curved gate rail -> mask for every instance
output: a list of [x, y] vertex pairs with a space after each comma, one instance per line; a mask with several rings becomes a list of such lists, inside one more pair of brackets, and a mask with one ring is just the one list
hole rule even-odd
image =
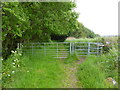
[[19, 48], [22, 48], [23, 53], [29, 53], [31, 55], [36, 54], [45, 55], [43, 56], [49, 55], [55, 58], [67, 58], [69, 54], [70, 55], [76, 53], [77, 56], [79, 57], [79, 56], [94, 55], [98, 55], [102, 53], [102, 43], [85, 42], [53, 42], [51, 43], [25, 43], [19, 44]]

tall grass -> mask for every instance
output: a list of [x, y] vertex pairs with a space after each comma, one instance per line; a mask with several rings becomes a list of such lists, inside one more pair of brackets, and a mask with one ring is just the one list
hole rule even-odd
[[[20, 61], [22, 61], [22, 66], [18, 69], [14, 70], [15, 72], [11, 74], [12, 75], [5, 77], [10, 79], [9, 83], [8, 81], [6, 81], [4, 84], [3, 82], [3, 87], [8, 88], [55, 88], [62, 87], [62, 80], [63, 80], [65, 76], [64, 75], [64, 71], [62, 67], [64, 66], [62, 66], [63, 64], [57, 59], [53, 58], [49, 56], [45, 56], [38, 54], [34, 54], [30, 56], [25, 54], [20, 58]], [[4, 80], [8, 80], [9, 79], [4, 79]], [[11, 63], [10, 61], [9, 64]], [[12, 68], [7, 68], [10, 69]], [[6, 73], [5, 71], [4, 73]]]
[[117, 86], [113, 86], [113, 84], [109, 83], [108, 81], [107, 83], [107, 78], [110, 77], [114, 79], [114, 80], [118, 82], [118, 53], [117, 55], [118, 51], [117, 52], [115, 48], [112, 48], [109, 53], [105, 54], [102, 55], [97, 57], [98, 56], [88, 56], [85, 62], [79, 66], [78, 73], [77, 72], [78, 77], [82, 84], [84, 88], [108, 88], [111, 87], [109, 88], [119, 87], [116, 85]]
[[77, 74], [79, 79], [82, 84], [83, 87], [86, 88], [106, 88], [105, 84], [104, 80], [105, 82], [105, 73], [101, 70], [100, 69], [97, 65], [96, 65], [94, 60], [95, 60], [94, 56], [90, 56], [92, 57], [87, 58], [85, 62], [84, 62], [79, 66], [78, 73]]
[[65, 60], [64, 58], [64, 62], [65, 64], [69, 64], [74, 62], [78, 60], [79, 60], [79, 58], [76, 53], [71, 54], [73, 55], [69, 55]]

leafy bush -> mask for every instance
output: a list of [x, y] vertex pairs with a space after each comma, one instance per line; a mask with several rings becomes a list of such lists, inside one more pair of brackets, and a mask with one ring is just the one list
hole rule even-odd
[[22, 52], [18, 49], [15, 51], [11, 51], [12, 53], [10, 57], [6, 60], [3, 60], [2, 58], [2, 82], [4, 88], [6, 84], [6, 83], [10, 83], [12, 81], [12, 77], [19, 69], [22, 65], [23, 64], [21, 60]]

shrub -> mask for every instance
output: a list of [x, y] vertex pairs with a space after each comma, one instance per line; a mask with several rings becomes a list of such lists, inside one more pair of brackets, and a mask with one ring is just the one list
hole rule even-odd
[[12, 77], [17, 71], [23, 63], [22, 63], [21, 59], [22, 53], [18, 48], [16, 51], [11, 51], [12, 53], [10, 57], [9, 55], [9, 57], [7, 60], [3, 60], [2, 58], [2, 84], [4, 88], [5, 86], [5, 84], [11, 82], [12, 81]]

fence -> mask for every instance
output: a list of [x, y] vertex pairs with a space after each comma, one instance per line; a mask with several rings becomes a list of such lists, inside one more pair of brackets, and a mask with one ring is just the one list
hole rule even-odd
[[75, 43], [71, 42], [53, 42], [51, 43], [25, 43], [19, 44], [19, 48], [22, 48], [23, 53], [28, 53], [32, 55], [33, 54], [38, 54], [46, 56], [47, 55], [53, 56], [55, 58], [67, 58], [68, 56], [74, 54], [75, 52], [78, 57], [82, 56], [91, 55], [98, 55], [102, 53], [102, 43], [85, 42], [73, 42]]

